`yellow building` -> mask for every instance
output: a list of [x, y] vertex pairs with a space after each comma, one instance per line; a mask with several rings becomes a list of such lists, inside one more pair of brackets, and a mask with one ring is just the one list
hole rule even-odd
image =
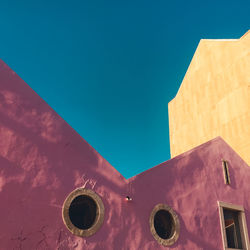
[[178, 92], [175, 98], [169, 104], [169, 118], [170, 140], [171, 156], [173, 157], [182, 153], [220, 135], [250, 166], [250, 29], [246, 34], [239, 39], [219, 40], [202, 39], [199, 44]]

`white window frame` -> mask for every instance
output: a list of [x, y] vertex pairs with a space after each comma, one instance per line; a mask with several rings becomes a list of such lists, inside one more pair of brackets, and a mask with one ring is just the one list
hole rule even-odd
[[241, 249], [232, 248], [228, 248], [226, 234], [224, 217], [223, 208], [233, 210], [239, 213], [239, 218], [240, 230], [243, 248], [243, 250], [250, 250], [249, 242], [248, 231], [247, 227], [245, 214], [244, 209], [244, 207], [239, 205], [235, 205], [233, 204], [220, 201], [218, 201], [219, 211], [220, 222], [222, 235], [223, 247], [224, 250], [239, 250]]

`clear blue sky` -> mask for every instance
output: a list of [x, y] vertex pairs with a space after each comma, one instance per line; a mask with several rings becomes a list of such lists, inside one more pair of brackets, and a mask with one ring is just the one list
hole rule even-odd
[[250, 27], [250, 0], [170, 1], [124, 0], [55, 1], [51, 0], [33, 1], [0, 1], [0, 57], [87, 141], [120, 172], [127, 178], [154, 166], [170, 158], [167, 103], [175, 96], [200, 39], [205, 38], [240, 38]]

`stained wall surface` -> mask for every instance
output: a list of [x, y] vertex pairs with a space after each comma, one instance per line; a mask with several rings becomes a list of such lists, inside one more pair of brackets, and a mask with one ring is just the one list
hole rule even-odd
[[233, 40], [201, 40], [179, 90], [175, 98], [169, 104], [169, 117], [170, 139], [171, 156], [173, 157], [216, 137], [220, 136], [250, 165], [250, 32], [249, 32], [239, 39]]
[[[0, 249], [39, 249], [43, 250], [56, 249], [61, 250], [78, 249], [98, 250], [103, 249], [108, 250], [119, 249], [123, 250], [182, 249], [193, 249], [216, 250], [222, 249], [222, 245], [217, 200], [244, 206], [246, 214], [248, 228], [250, 228], [250, 200], [246, 198], [250, 192], [249, 180], [250, 176], [250, 168], [221, 138], [217, 138], [159, 165], [128, 180], [125, 179], [40, 98], [4, 63], [0, 61], [0, 213], [1, 217], [0, 230]], [[104, 204], [105, 210], [104, 222], [100, 229], [92, 236], [85, 238], [72, 235], [63, 223], [62, 214], [62, 207], [65, 199], [72, 191], [80, 187], [86, 187], [96, 192], [101, 198]], [[178, 215], [180, 222], [180, 235], [178, 241], [169, 248], [159, 245], [152, 236], [149, 225], [149, 217], [152, 210], [158, 203], [164, 203], [172, 207]], [[231, 180], [231, 186], [225, 185], [221, 162], [222, 158], [228, 160]], [[131, 197], [132, 201], [124, 200], [127, 195]]]

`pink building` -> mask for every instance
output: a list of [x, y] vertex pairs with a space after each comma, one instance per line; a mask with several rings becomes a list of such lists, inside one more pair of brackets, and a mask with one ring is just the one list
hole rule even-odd
[[132, 250], [177, 249], [189, 250], [204, 249], [208, 250], [221, 249], [249, 249], [249, 242], [247, 228], [250, 228], [250, 171], [249, 167], [230, 146], [218, 137], [138, 175], [127, 180], [119, 173], [42, 100], [33, 90], [4, 63], [0, 60], [0, 211], [1, 216], [0, 231], [0, 250], [19, 249], [25, 250], [70, 249], [96, 249]]

